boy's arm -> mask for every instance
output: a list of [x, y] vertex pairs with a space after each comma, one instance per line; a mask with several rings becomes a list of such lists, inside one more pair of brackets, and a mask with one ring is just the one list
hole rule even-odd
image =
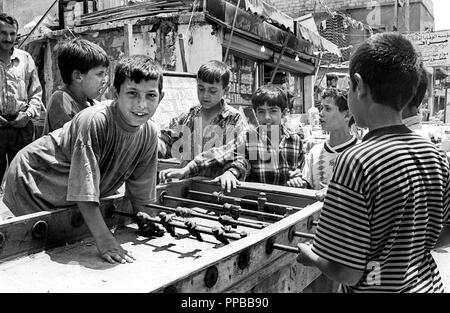
[[32, 118], [36, 119], [40, 116], [41, 108], [45, 111], [45, 107], [43, 106], [42, 99], [42, 88], [39, 79], [37, 70], [34, 62], [31, 56], [28, 56], [28, 71], [30, 76], [29, 81], [27, 88], [28, 104], [29, 106], [26, 112]]
[[434, 248], [435, 249], [441, 248], [445, 248], [450, 246], [450, 225], [448, 224], [444, 224], [437, 242]]
[[183, 122], [185, 118], [185, 114], [181, 114], [179, 117], [173, 118], [169, 125], [167, 129], [162, 129], [158, 137], [158, 157], [166, 159], [172, 157], [171, 150], [174, 143], [179, 140], [183, 137], [183, 133], [181, 130]]
[[329, 261], [319, 256], [311, 250], [311, 248], [308, 244], [298, 243], [299, 254], [297, 256], [297, 261], [302, 264], [306, 266], [314, 266], [316, 267], [329, 278], [339, 283], [346, 285], [352, 286], [357, 284], [361, 279], [365, 271], [360, 271], [340, 264], [336, 262]]
[[123, 249], [118, 243], [108, 228], [99, 209], [98, 203], [90, 202], [77, 202], [78, 207], [90, 231], [96, 242], [96, 245], [101, 257], [110, 263], [114, 263], [118, 262], [122, 263], [129, 262], [129, 263], [133, 262], [134, 258], [131, 253]]
[[245, 157], [247, 148], [246, 145], [245, 134], [221, 147], [215, 147], [203, 152], [198, 155], [190, 162], [186, 166], [188, 174], [193, 176], [197, 174], [201, 171], [211, 167], [222, 166], [224, 171], [230, 171], [239, 179], [244, 179], [250, 170], [250, 166], [248, 161]]

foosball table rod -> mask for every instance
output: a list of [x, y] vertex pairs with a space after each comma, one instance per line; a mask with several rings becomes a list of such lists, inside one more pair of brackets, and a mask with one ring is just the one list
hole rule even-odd
[[269, 219], [280, 220], [284, 218], [282, 215], [244, 209], [239, 206], [227, 203], [223, 205], [214, 204], [206, 202], [196, 200], [180, 198], [178, 197], [170, 196], [162, 192], [160, 196], [161, 202], [164, 203], [164, 200], [170, 200], [177, 201], [182, 203], [191, 204], [202, 207], [206, 207], [209, 210], [219, 213], [221, 213], [233, 210], [240, 214], [267, 218]]
[[[258, 202], [257, 200], [245, 199], [237, 197], [226, 196], [222, 194], [224, 193], [218, 192], [208, 193], [199, 191], [189, 190], [188, 193], [192, 195], [203, 196], [209, 197], [218, 200], [215, 202], [222, 204], [229, 202], [227, 203], [234, 203], [236, 202], [244, 204], [249, 204], [253, 205], [258, 206]], [[287, 207], [292, 208], [290, 207], [285, 205], [281, 205], [276, 203], [269, 202], [265, 202], [265, 207], [268, 208], [277, 208], [282, 210], [286, 210]], [[298, 208], [294, 208], [293, 207], [294, 211], [298, 211]]]
[[205, 219], [219, 222], [224, 225], [232, 225], [250, 227], [248, 228], [262, 229], [269, 224], [264, 224], [241, 221], [230, 218], [224, 217], [219, 217], [197, 212], [191, 209], [187, 208], [179, 207], [175, 209], [169, 207], [153, 204], [147, 204], [146, 207], [154, 209], [162, 210], [174, 213], [178, 216], [185, 217], [197, 217]]

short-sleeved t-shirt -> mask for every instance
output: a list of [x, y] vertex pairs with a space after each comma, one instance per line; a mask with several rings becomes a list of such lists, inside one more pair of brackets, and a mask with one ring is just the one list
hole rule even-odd
[[74, 96], [68, 88], [64, 87], [60, 89], [55, 91], [52, 95], [47, 106], [47, 113], [44, 124], [43, 135], [45, 135], [57, 129], [62, 127], [65, 123], [69, 121], [78, 113], [82, 110], [95, 104], [94, 100], [89, 99], [83, 103], [76, 100]]
[[126, 194], [133, 204], [140, 205], [155, 201], [155, 195], [157, 160], [157, 131], [155, 125], [150, 121], [138, 127], [127, 125], [116, 106], [118, 103], [114, 102], [109, 105], [94, 106], [83, 110], [61, 128], [37, 140], [20, 151], [12, 161], [7, 174], [4, 201], [14, 215], [21, 215], [39, 211], [74, 206], [76, 202], [99, 202], [99, 198], [111, 195], [125, 182]]
[[332, 148], [327, 142], [316, 144], [308, 153], [305, 159], [305, 164], [303, 170], [302, 176], [310, 185], [312, 189], [319, 190], [323, 188], [320, 184], [328, 185], [332, 175], [336, 158], [341, 153], [350, 147], [355, 146], [358, 142], [357, 137], [353, 137], [349, 140]]
[[343, 292], [443, 292], [443, 286], [439, 272], [431, 252], [437, 241], [444, 223], [450, 223], [449, 167], [445, 155], [429, 142], [402, 125], [378, 129], [367, 134], [360, 145], [349, 148], [337, 157], [334, 171], [321, 212], [320, 218], [312, 248], [315, 253], [327, 260], [364, 272], [363, 276], [356, 286], [342, 286]]

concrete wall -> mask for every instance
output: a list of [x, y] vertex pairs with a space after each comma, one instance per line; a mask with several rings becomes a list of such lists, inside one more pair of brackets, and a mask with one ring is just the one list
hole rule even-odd
[[[210, 60], [222, 60], [222, 40], [220, 37], [221, 32], [215, 32], [212, 26], [213, 25], [206, 24], [202, 25], [192, 25], [190, 31], [184, 41], [187, 66], [190, 73], [196, 73], [201, 65]], [[179, 41], [177, 39], [176, 48], [176, 56], [178, 61], [176, 64], [176, 71], [182, 71], [182, 65]], [[180, 25], [177, 31], [185, 36], [187, 25]]]

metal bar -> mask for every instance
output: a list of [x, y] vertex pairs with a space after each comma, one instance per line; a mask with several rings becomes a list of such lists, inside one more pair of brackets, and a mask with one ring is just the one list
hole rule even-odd
[[183, 34], [179, 33], [181, 34], [178, 34], [180, 50], [181, 57], [183, 70], [184, 72], [188, 72], [186, 59], [185, 52], [184, 41]]
[[[226, 211], [226, 209], [221, 205], [195, 200], [189, 199], [184, 199], [182, 198], [165, 195], [161, 194], [162, 198], [164, 199], [178, 201], [182, 203], [194, 204], [195, 205], [204, 206], [213, 211], [222, 212]], [[284, 216], [276, 214], [260, 212], [251, 210], [243, 209], [239, 207], [239, 212], [245, 215], [257, 216], [261, 216], [274, 219], [280, 220], [284, 218]]]
[[228, 55], [231, 44], [232, 39], [233, 37], [235, 26], [236, 21], [239, 8], [241, 0], [238, 0], [238, 1], [235, 12], [233, 20], [232, 27], [229, 40], [228, 41], [226, 52], [223, 61], [226, 62], [227, 60]]
[[[236, 220], [232, 220], [234, 221], [230, 221], [231, 223], [239, 226], [243, 226], [251, 228], [260, 229], [262, 229], [268, 225], [266, 225], [253, 223]], [[194, 217], [204, 218], [205, 219], [219, 222], [219, 217], [209, 215], [193, 211], [193, 210], [189, 209], [189, 214]], [[153, 204], [149, 204], [145, 206], [147, 207], [161, 210], [168, 211], [174, 213], [178, 213], [178, 209], [176, 209], [164, 206]]]
[[[245, 199], [241, 198], [222, 195], [220, 197], [225, 201], [230, 201], [231, 205], [235, 201], [246, 204], [251, 204], [257, 206], [257, 200]], [[205, 192], [189, 190], [188, 193], [193, 194], [191, 195], [207, 196], [213, 198], [211, 199], [218, 198], [219, 196], [218, 192], [213, 192], [212, 194]], [[276, 203], [266, 202], [265, 204], [268, 208], [272, 207], [273, 208], [286, 209], [286, 207], [290, 207], [292, 206], [281, 205]], [[300, 208], [295, 208], [294, 206], [294, 210], [298, 211]], [[216, 201], [216, 203], [221, 203], [217, 201]]]
[[272, 247], [275, 249], [288, 252], [294, 253], [298, 254], [299, 252], [298, 248], [297, 248], [290, 246], [283, 245], [275, 243], [274, 243]]
[[[38, 27], [50, 11], [52, 8], [59, 0], [55, 0], [52, 4], [47, 10], [44, 14], [39, 20], [33, 28], [27, 35], [23, 41], [18, 45], [18, 48], [22, 48], [21, 47], [31, 35]], [[61, 19], [61, 12], [59, 12], [59, 16]], [[62, 18], [64, 21], [64, 16], [62, 12]], [[60, 5], [61, 7], [61, 2]], [[61, 26], [61, 23], [60, 24]]]
[[288, 42], [289, 40], [289, 35], [287, 32], [282, 48], [273, 73], [272, 74], [271, 81], [270, 79], [270, 84], [272, 84], [275, 77], [276, 73], [277, 72], [282, 58]]
[[315, 235], [313, 234], [301, 232], [296, 232], [295, 231], [294, 236], [303, 238], [308, 239], [314, 239], [315, 237]]
[[83, 14], [85, 14], [89, 13], [88, 9], [89, 1], [90, 0], [83, 0]]

